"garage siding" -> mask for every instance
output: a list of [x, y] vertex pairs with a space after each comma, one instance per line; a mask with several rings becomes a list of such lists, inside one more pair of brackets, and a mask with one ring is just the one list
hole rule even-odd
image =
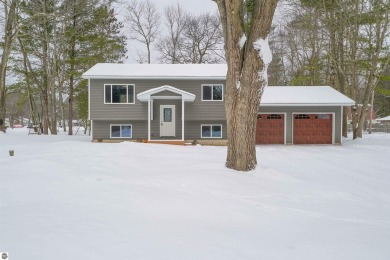
[[327, 112], [331, 113], [335, 113], [335, 135], [334, 139], [336, 144], [340, 144], [342, 142], [341, 138], [342, 128], [341, 130], [342, 124], [341, 125], [342, 115], [341, 111], [342, 107], [328, 106], [319, 107], [309, 106], [295, 107], [297, 106], [279, 107], [274, 106], [270, 107], [265, 107], [261, 106], [259, 111], [262, 113], [281, 113], [286, 112], [286, 144], [293, 144], [293, 134], [292, 130], [293, 126], [293, 113], [311, 114], [312, 113], [325, 113]]

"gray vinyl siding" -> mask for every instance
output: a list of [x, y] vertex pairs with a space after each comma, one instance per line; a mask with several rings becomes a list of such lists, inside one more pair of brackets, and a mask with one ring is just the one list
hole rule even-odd
[[324, 112], [335, 113], [335, 134], [334, 139], [336, 144], [342, 143], [341, 136], [342, 126], [341, 122], [342, 118], [341, 107], [322, 106], [322, 107], [305, 106], [299, 107], [285, 107], [287, 106], [279, 107], [265, 107], [261, 106], [259, 111], [262, 113], [286, 113], [286, 143], [291, 145], [293, 141], [292, 118], [293, 113], [305, 113], [307, 114], [319, 112], [326, 113]]
[[[226, 139], [227, 135], [226, 130], [226, 121], [217, 121], [213, 120], [211, 121], [204, 120], [200, 121], [185, 121], [185, 140], [201, 140], [214, 139]], [[148, 139], [148, 125], [147, 120], [141, 121], [133, 120], [135, 121], [121, 120], [93, 120], [93, 140], [102, 139], [110, 139], [110, 124], [132, 124], [132, 139], [125, 138], [122, 140], [131, 140]], [[201, 124], [222, 124], [222, 138], [201, 138]], [[160, 121], [156, 119], [152, 121], [151, 130], [152, 135], [151, 138], [153, 140], [159, 140], [159, 124], [157, 124]], [[181, 139], [181, 118], [180, 121], [180, 125], [176, 122], [176, 139]], [[119, 138], [114, 138], [117, 140]]]
[[[136, 95], [144, 91], [161, 86], [168, 85], [196, 95], [195, 102], [185, 102], [185, 112], [186, 120], [226, 120], [224, 105], [224, 101], [201, 101], [201, 88], [202, 84], [223, 84], [224, 92], [225, 93], [225, 80], [179, 80], [159, 79], [151, 80], [147, 79], [143, 80], [121, 79], [90, 79], [90, 120], [147, 120], [147, 113], [148, 107], [147, 102], [142, 102], [136, 99]], [[135, 84], [135, 104], [104, 104], [104, 84]], [[164, 91], [161, 95], [170, 95], [175, 96], [175, 93], [169, 94]]]

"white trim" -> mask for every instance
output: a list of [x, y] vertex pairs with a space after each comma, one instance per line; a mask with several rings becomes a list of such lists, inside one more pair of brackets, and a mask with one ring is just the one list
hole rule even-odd
[[91, 141], [93, 141], [93, 120], [90, 120], [91, 136]]
[[[219, 102], [224, 101], [224, 84], [214, 83], [210, 83], [212, 84], [201, 84], [201, 101], [212, 102]], [[213, 98], [213, 87], [215, 86], [218, 85], [222, 86], [222, 99], [220, 100], [212, 100], [214, 99], [208, 100], [204, 100], [203, 97], [203, 87], [206, 86], [211, 86], [212, 88], [211, 98]]]
[[[201, 124], [201, 130], [200, 128], [201, 136], [200, 134], [201, 138], [219, 139], [222, 139], [223, 135], [223, 128], [222, 124]], [[213, 137], [212, 134], [212, 127], [214, 126], [220, 126], [221, 128], [221, 136], [219, 137]], [[204, 126], [210, 126], [210, 137], [203, 137], [202, 127]]]
[[[136, 93], [135, 84], [129, 84], [111, 83], [112, 84], [108, 83], [104, 84], [103, 92], [104, 104], [113, 105], [122, 105], [135, 104], [135, 98], [136, 100], [135, 93]], [[126, 86], [127, 90], [126, 93], [127, 91], [126, 99], [126, 103], [112, 103], [112, 86], [115, 85]], [[111, 102], [109, 103], [106, 102], [106, 86], [109, 85], [111, 86]], [[128, 93], [129, 86], [133, 86], [133, 99], [134, 99], [132, 103], [129, 103], [128, 96], [129, 96]]]
[[194, 80], [192, 79], [207, 80], [226, 80], [226, 76], [198, 76], [200, 77], [194, 76], [175, 76], [177, 77], [168, 76], [162, 77], [164, 76], [130, 76], [126, 75], [122, 76], [102, 75], [97, 76], [89, 75], [82, 75], [82, 78], [89, 79], [127, 79], [125, 80], [132, 79], [130, 80], [139, 79], [171, 79], [175, 80], [182, 79], [189, 79]]
[[90, 83], [90, 79], [88, 79], [88, 120], [90, 120], [91, 102], [91, 92]]
[[307, 115], [314, 114], [331, 114], [332, 116], [332, 143], [334, 146], [335, 142], [335, 112], [308, 112], [304, 111], [306, 112], [292, 112], [291, 133], [292, 144], [294, 144], [294, 115], [299, 114], [309, 114]]
[[[152, 99], [152, 95], [159, 93], [163, 91], [169, 91], [174, 93], [180, 95], [179, 98], [183, 99], [185, 101], [192, 102], [194, 101], [196, 96], [193, 94], [174, 87], [166, 85], [155, 88], [153, 88], [137, 94], [137, 99], [144, 102], [149, 100]], [[174, 99], [178, 99], [174, 95]], [[171, 99], [173, 98], [168, 98]]]
[[[130, 139], [132, 138], [132, 134], [133, 130], [132, 124], [110, 124], [110, 138], [115, 139]], [[126, 126], [130, 126], [131, 130], [130, 133], [130, 137], [113, 137], [112, 134], [112, 126], [121, 126], [119, 127]], [[122, 132], [122, 129], [121, 130]]]
[[153, 100], [155, 99], [166, 100], [181, 100], [182, 98], [182, 96], [151, 96], [152, 101]]
[[287, 139], [287, 112], [260, 112], [257, 114], [280, 114], [284, 115], [284, 145], [288, 144], [286, 143]]
[[340, 127], [341, 125], [340, 130], [340, 144], [344, 143], [343, 142], [343, 106], [341, 106], [340, 113]]
[[182, 141], [184, 141], [184, 122], [185, 116], [184, 118], [185, 108], [185, 103], [183, 99], [182, 100]]
[[151, 105], [150, 103], [151, 107], [150, 112], [149, 111], [150, 116], [150, 120], [152, 120], [153, 122], [154, 118], [154, 115], [153, 110], [154, 106], [154, 102], [155, 101], [151, 100]]
[[260, 107], [277, 107], [284, 106], [299, 107], [312, 106], [316, 107], [320, 107], [324, 106], [326, 107], [331, 106], [335, 107], [336, 106], [349, 106], [352, 104], [350, 103], [260, 103]]
[[335, 144], [335, 113], [332, 113], [332, 144]]
[[151, 101], [149, 98], [148, 105], [148, 141], [152, 140], [151, 139]]

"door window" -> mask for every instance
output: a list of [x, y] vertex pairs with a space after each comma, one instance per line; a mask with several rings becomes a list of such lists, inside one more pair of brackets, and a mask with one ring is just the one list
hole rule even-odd
[[164, 115], [164, 122], [172, 122], [172, 108], [164, 108], [163, 117]]

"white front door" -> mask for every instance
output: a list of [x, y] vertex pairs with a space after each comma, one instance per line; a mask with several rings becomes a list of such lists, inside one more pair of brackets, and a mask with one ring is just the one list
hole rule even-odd
[[160, 105], [160, 137], [175, 137], [175, 105]]

